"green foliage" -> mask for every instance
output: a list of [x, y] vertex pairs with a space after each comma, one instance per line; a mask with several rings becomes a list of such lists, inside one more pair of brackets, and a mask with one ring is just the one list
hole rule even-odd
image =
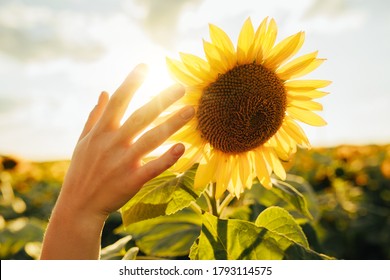
[[196, 238], [199, 236], [201, 225], [201, 216], [197, 213], [189, 209], [185, 209], [172, 215], [161, 216], [151, 220], [142, 221], [128, 226], [126, 231], [129, 233], [136, 239], [136, 244], [143, 252], [149, 256], [158, 257], [178, 257], [188, 255], [191, 247]]
[[[330, 149], [314, 149], [310, 151], [298, 151], [291, 162], [286, 163], [287, 179], [283, 182], [273, 179], [274, 188], [270, 190], [263, 188], [258, 181], [238, 199], [225, 195], [219, 201], [213, 200], [211, 186], [204, 190], [196, 190], [192, 188], [196, 166], [180, 176], [167, 172], [147, 183], [142, 189], [122, 210], [122, 215], [115, 213], [110, 216], [103, 231], [101, 259], [148, 259], [153, 258], [188, 259], [326, 259], [328, 255], [343, 259], [390, 259], [390, 146], [342, 146]], [[44, 229], [57, 196], [69, 161], [34, 163], [2, 157], [0, 167], [0, 259], [32, 259], [38, 257]]]
[[39, 256], [42, 238], [49, 216], [59, 192], [59, 189], [68, 164], [67, 162], [53, 162], [32, 164], [32, 163], [21, 161], [8, 157], [0, 157], [0, 259], [33, 259]]
[[326, 148], [316, 149], [309, 152], [305, 151], [300, 151], [295, 155], [289, 172], [303, 177], [312, 187], [315, 193], [317, 207], [321, 212], [317, 222], [312, 225], [317, 235], [319, 248], [322, 252], [343, 259], [390, 259], [390, 145], [380, 146], [372, 145], [368, 146], [342, 146], [330, 149]]
[[138, 248], [134, 247], [130, 248], [127, 251], [126, 246], [132, 238], [132, 236], [131, 235], [127, 235], [114, 243], [106, 247], [101, 250], [100, 258], [103, 260], [124, 259], [135, 259], [138, 252]]
[[[222, 219], [223, 211], [232, 201], [234, 197], [227, 195], [222, 201], [216, 201], [212, 195], [213, 191], [194, 190], [192, 186], [197, 166], [195, 166], [178, 177], [173, 174], [166, 172], [146, 184], [121, 210], [126, 231], [134, 237], [136, 246], [145, 254], [152, 257], [171, 257], [189, 256], [193, 259], [292, 259], [296, 258], [315, 259], [322, 259], [320, 255], [311, 250], [304, 233], [292, 216], [285, 210], [279, 207], [270, 207], [260, 213], [254, 222], [237, 219]], [[279, 200], [283, 201], [309, 220], [312, 218], [303, 195], [289, 184], [275, 180], [273, 189], [269, 192]], [[263, 189], [258, 183], [253, 186], [252, 190], [243, 194], [256, 200], [257, 196], [255, 189]], [[196, 211], [186, 209], [190, 204], [195, 207]], [[261, 198], [267, 202], [275, 202], [275, 199]], [[208, 212], [206, 205], [210, 208]]]
[[10, 256], [16, 256], [18, 255], [28, 257], [28, 251], [24, 251], [26, 245], [34, 242], [41, 241], [43, 236], [43, 223], [39, 220], [35, 218], [30, 219], [25, 217], [22, 217], [8, 221], [6, 226], [0, 233], [0, 259], [6, 259]]
[[105, 260], [135, 260], [137, 257], [139, 251], [139, 247], [132, 247], [131, 245], [132, 235], [128, 235], [118, 240], [114, 243], [110, 245], [109, 245], [101, 250], [100, 259]]
[[302, 216], [312, 221], [313, 217], [309, 210], [306, 197], [296, 188], [292, 186], [297, 178], [291, 179], [291, 176], [289, 176], [290, 180], [282, 181], [274, 179], [273, 182], [273, 188], [269, 190], [262, 188], [258, 182], [255, 182], [254, 186], [250, 194], [248, 194], [254, 201], [267, 207], [275, 205], [278, 205], [282, 207], [298, 213]]
[[[268, 212], [260, 216], [255, 224], [247, 221], [231, 219], [220, 219], [207, 213], [203, 214], [201, 235], [193, 247], [190, 255], [191, 259], [210, 260], [210, 259], [231, 260], [260, 259], [323, 259], [328, 258], [309, 249], [307, 242], [302, 231], [291, 216], [282, 209], [275, 206], [264, 211]], [[298, 229], [298, 233], [293, 232]]]
[[310, 248], [308, 242], [304, 233], [298, 224], [294, 219], [287, 211], [282, 208], [273, 206], [268, 208], [260, 213], [254, 224], [258, 227], [262, 227], [276, 234], [280, 234], [285, 238], [289, 239], [297, 243], [306, 248]]
[[200, 196], [202, 190], [195, 190], [192, 188], [196, 170], [196, 166], [195, 166], [179, 176], [168, 171], [153, 179], [143, 186], [141, 190], [125, 205], [121, 209], [124, 225], [126, 226], [133, 223], [149, 219], [164, 215], [171, 215], [183, 209], [188, 206]]

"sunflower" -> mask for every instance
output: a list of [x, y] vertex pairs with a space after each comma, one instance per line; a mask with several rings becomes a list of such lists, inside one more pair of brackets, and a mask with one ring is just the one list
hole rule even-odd
[[201, 188], [211, 182], [216, 183], [215, 197], [219, 198], [227, 189], [233, 196], [238, 196], [247, 188], [251, 188], [255, 176], [265, 188], [272, 188], [271, 176], [273, 173], [283, 181], [287, 175], [280, 160], [288, 160], [292, 154], [296, 152], [297, 147], [309, 148], [310, 144], [304, 132], [296, 121], [315, 126], [322, 126], [327, 123], [313, 111], [322, 111], [322, 105], [312, 100], [328, 94], [318, 89], [328, 86], [331, 82], [323, 80], [294, 80], [317, 68], [325, 60], [317, 58], [317, 51], [299, 57], [289, 61], [300, 49], [304, 41], [304, 32], [299, 32], [275, 44], [277, 33], [277, 26], [274, 20], [265, 18], [255, 32], [250, 17], [241, 28], [236, 49], [226, 33], [215, 25], [209, 24], [211, 42], [203, 41], [206, 60], [191, 54], [180, 53], [181, 61], [167, 58], [168, 69], [175, 78], [186, 87], [186, 93], [180, 103], [192, 105], [196, 108], [196, 116], [170, 139], [177, 141], [181, 141], [187, 144], [186, 152], [174, 167], [175, 171], [182, 172], [191, 167], [194, 163], [199, 162], [194, 183], [194, 188]]

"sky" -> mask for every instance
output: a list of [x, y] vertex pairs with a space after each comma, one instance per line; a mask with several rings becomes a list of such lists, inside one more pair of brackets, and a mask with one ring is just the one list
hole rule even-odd
[[89, 112], [96, 103], [99, 93], [104, 90], [112, 93], [132, 68], [137, 64], [143, 62], [149, 65], [150, 72], [144, 84], [137, 93], [128, 111], [127, 116], [161, 90], [173, 83], [165, 64], [165, 57], [179, 58], [178, 52], [190, 53], [203, 57], [202, 39], [209, 39], [208, 24], [212, 23], [220, 27], [236, 42], [240, 28], [249, 16], [256, 28], [265, 16], [275, 18], [279, 28], [278, 40], [302, 30], [306, 32], [306, 41], [298, 55], [318, 50], [320, 57], [328, 59], [321, 67], [309, 74], [306, 78], [332, 80], [332, 84], [325, 89], [331, 93], [320, 100], [325, 110], [319, 114], [329, 123], [324, 127], [303, 126], [313, 146], [384, 144], [390, 142], [390, 91], [387, 84], [390, 67], [390, 1], [380, 0], [273, 0], [108, 0], [0, 0], [0, 155], [13, 155], [33, 160], [69, 159]]

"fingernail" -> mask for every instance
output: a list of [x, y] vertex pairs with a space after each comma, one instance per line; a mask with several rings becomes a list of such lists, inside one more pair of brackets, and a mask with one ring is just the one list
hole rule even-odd
[[171, 87], [172, 92], [171, 99], [173, 100], [177, 100], [183, 96], [185, 92], [185, 88], [181, 85], [180, 84], [176, 84]]
[[180, 112], [180, 116], [184, 119], [189, 119], [193, 117], [195, 113], [195, 111], [194, 107], [190, 106], [185, 108]]
[[172, 151], [173, 154], [177, 156], [181, 156], [183, 153], [185, 149], [184, 145], [182, 144], [178, 144], [175, 146], [174, 147]]
[[103, 90], [99, 96], [97, 105], [101, 104], [103, 100], [104, 96], [104, 95], [108, 94], [104, 91]]
[[142, 63], [140, 64], [139, 64], [134, 68], [133, 73], [138, 74], [136, 75], [141, 75], [143, 76], [147, 74], [148, 70], [148, 66], [146, 64]]

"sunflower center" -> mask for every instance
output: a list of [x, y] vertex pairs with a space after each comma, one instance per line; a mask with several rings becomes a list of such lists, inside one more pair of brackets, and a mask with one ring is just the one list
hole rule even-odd
[[239, 153], [248, 151], [259, 146], [264, 143], [274, 135], [281, 126], [285, 115], [287, 100], [283, 83], [273, 72], [261, 65], [254, 64], [238, 65], [226, 73], [220, 75], [216, 81], [212, 83], [206, 88], [199, 102], [199, 106], [197, 114], [198, 122], [198, 127], [202, 136], [215, 148], [226, 153]]

